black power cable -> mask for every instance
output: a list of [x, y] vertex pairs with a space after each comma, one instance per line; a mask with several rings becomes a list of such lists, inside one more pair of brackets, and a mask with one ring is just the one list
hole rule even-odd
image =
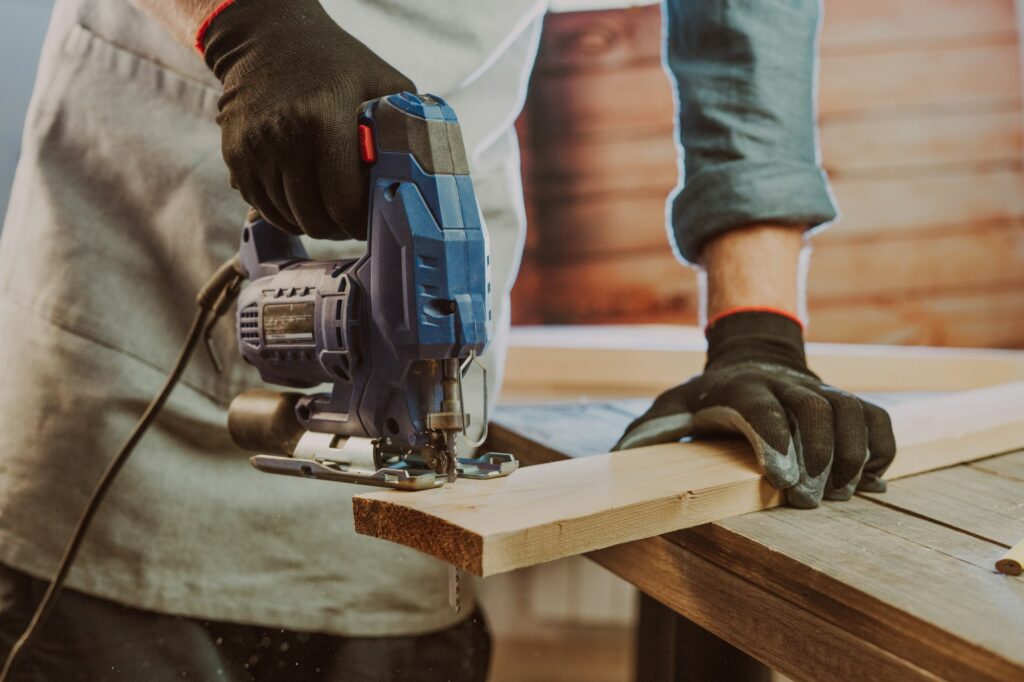
[[56, 572], [26, 629], [10, 650], [0, 671], [0, 682], [7, 680], [19, 655], [41, 628], [56, 601], [92, 521], [112, 483], [138, 443], [155, 420], [182, 375], [195, 348], [208, 332], [209, 328], [232, 304], [244, 277], [237, 255], [222, 264], [197, 295], [197, 309], [184, 343], [175, 362], [158, 394], [152, 399], [125, 442], [105, 470], [82, 513], [60, 560]]

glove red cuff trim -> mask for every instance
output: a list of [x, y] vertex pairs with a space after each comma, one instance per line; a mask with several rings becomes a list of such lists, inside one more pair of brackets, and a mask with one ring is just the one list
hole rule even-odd
[[709, 320], [705, 327], [705, 331], [709, 330], [714, 324], [725, 317], [740, 313], [755, 312], [771, 313], [784, 317], [793, 321], [803, 330], [805, 326], [802, 320], [795, 313], [778, 308], [762, 306], [740, 306], [731, 308], [719, 313]]
[[195, 47], [199, 54], [205, 56], [205, 48], [204, 43], [206, 34], [213, 21], [223, 12], [235, 2], [235, 0], [225, 0], [210, 13], [201, 24], [196, 32]]

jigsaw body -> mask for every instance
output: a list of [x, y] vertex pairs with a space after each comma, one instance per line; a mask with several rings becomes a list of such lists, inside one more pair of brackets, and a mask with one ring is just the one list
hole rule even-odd
[[251, 213], [243, 230], [239, 257], [251, 283], [240, 293], [237, 316], [238, 345], [244, 358], [257, 368], [265, 381], [297, 388], [334, 384], [330, 394], [283, 394], [276, 403], [266, 392], [241, 395], [232, 403], [229, 426], [235, 441], [249, 449], [278, 451], [279, 455], [261, 454], [251, 460], [258, 469], [278, 473], [412, 489], [435, 487], [460, 475], [485, 478], [510, 473], [517, 466], [511, 455], [491, 455], [471, 460], [458, 460], [455, 441], [469, 426], [462, 398], [462, 377], [487, 344], [491, 321], [488, 247], [455, 114], [441, 98], [403, 93], [365, 103], [360, 113], [360, 151], [369, 176], [368, 249], [361, 259], [310, 261], [300, 240]]

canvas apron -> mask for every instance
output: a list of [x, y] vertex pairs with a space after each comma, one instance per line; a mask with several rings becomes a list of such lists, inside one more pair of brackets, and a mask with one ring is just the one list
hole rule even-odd
[[[235, 250], [245, 206], [228, 184], [215, 117], [220, 87], [195, 53], [171, 40], [160, 27], [124, 0], [60, 0], [54, 12], [26, 125], [22, 154], [0, 245], [0, 562], [48, 579], [95, 482], [171, 366], [192, 315], [194, 295], [213, 270]], [[351, 486], [271, 476], [254, 471], [225, 434], [226, 405], [236, 393], [259, 384], [255, 371], [238, 360], [230, 318], [221, 322], [214, 343], [227, 368], [219, 375], [199, 351], [165, 411], [124, 469], [96, 519], [68, 582], [71, 589], [158, 612], [348, 635], [417, 634], [446, 627], [461, 618], [447, 607], [446, 566], [415, 551], [352, 533]], [[508, 295], [522, 247], [524, 224], [514, 119], [522, 105], [544, 5], [536, 0], [389, 0], [327, 0], [325, 6], [339, 22], [426, 91], [446, 96], [461, 118], [476, 189], [490, 234], [497, 327], [508, 328]], [[502, 343], [500, 333], [487, 361], [500, 368]], [[360, 246], [328, 244], [327, 254], [351, 253]]]

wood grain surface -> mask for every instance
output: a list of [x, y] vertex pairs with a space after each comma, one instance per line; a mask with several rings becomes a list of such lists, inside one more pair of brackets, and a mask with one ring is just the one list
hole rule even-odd
[[[527, 467], [506, 478], [488, 481], [463, 480], [445, 488], [411, 494], [389, 491], [357, 495], [353, 502], [356, 532], [405, 544], [438, 557], [472, 573], [485, 576], [779, 505], [781, 498], [760, 476], [745, 441], [727, 440], [667, 444]], [[1024, 383], [1015, 383], [929, 399], [890, 408], [900, 452], [887, 477], [896, 478], [1008, 451], [1024, 445]]]
[[[920, 668], [942, 679], [1018, 679], [1024, 669], [1024, 655], [1019, 646], [1024, 630], [1024, 582], [997, 575], [991, 566], [1002, 547], [960, 528], [859, 497], [845, 503], [827, 503], [814, 513], [782, 508], [722, 521], [653, 540], [679, 546], [720, 566], [734, 576], [808, 612], [841, 626], [850, 637], [892, 653], [914, 668]], [[640, 589], [658, 589], [655, 583], [676, 583], [672, 574], [645, 571], [642, 566], [650, 557], [625, 544], [589, 555], [630, 581], [641, 580]], [[799, 652], [781, 649], [761, 658], [775, 665], [786, 662], [798, 669], [788, 671], [799, 679], [822, 679], [821, 670], [809, 671]], [[732, 621], [713, 617], [702, 624], [726, 639], [739, 636]], [[891, 492], [932, 477], [934, 473], [892, 483]], [[839, 647], [831, 651], [840, 662], [859, 653]], [[798, 648], [805, 630], [796, 627], [791, 641]], [[678, 603], [685, 616], [695, 605]], [[737, 645], [748, 648], [751, 644], [745, 636]], [[630, 556], [641, 565], [630, 566]]]
[[[592, 552], [587, 555], [685, 616], [795, 680], [845, 679], [856, 673], [875, 679], [1015, 680], [1021, 678], [1024, 659], [1017, 644], [1024, 635], [1024, 582], [993, 573], [993, 564], [1024, 519], [1024, 451], [894, 481], [885, 495], [866, 495], [847, 503], [827, 503], [815, 512], [779, 508]], [[538, 442], [521, 435], [518, 452], [532, 461], [540, 441], [550, 445], [541, 456], [581, 456], [607, 448], [615, 410], [623, 415], [616, 427], [645, 408], [643, 400], [605, 404], [583, 404], [544, 409], [517, 407], [506, 413], [504, 428], [521, 434], [536, 433]], [[909, 400], [904, 394], [870, 395], [870, 399], [891, 407]], [[833, 638], [836, 627], [843, 633], [831, 647], [819, 637]], [[773, 636], [781, 630], [787, 636], [781, 641]]]

